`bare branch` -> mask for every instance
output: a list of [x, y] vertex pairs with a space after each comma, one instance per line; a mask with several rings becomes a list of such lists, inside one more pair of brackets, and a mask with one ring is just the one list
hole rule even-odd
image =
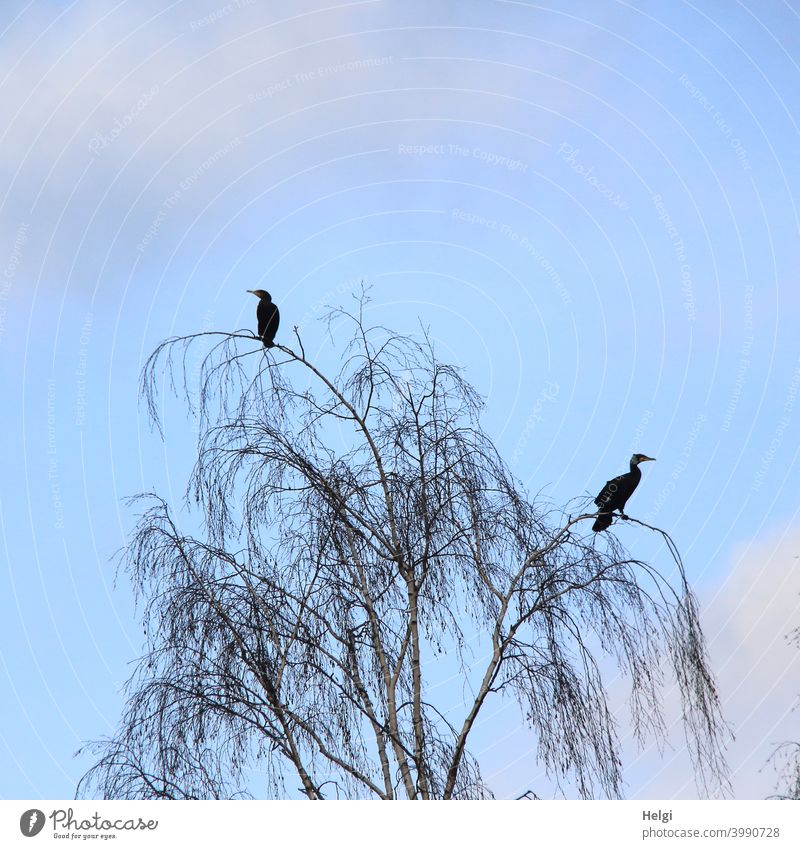
[[[294, 349], [281, 345], [267, 350], [252, 333], [207, 333], [170, 339], [158, 346], [143, 368], [141, 397], [160, 432], [174, 396], [198, 420], [197, 458], [186, 493], [193, 533], [182, 531], [163, 499], [150, 495], [122, 561], [142, 603], [146, 650], [128, 686], [126, 707], [116, 737], [93, 745], [100, 759], [78, 788], [112, 798], [228, 798], [250, 794], [254, 776], [263, 772], [271, 796], [483, 799], [492, 796], [469, 749], [471, 733], [487, 701], [512, 697], [538, 740], [538, 759], [559, 786], [571, 781], [581, 797], [621, 795], [620, 751], [603, 675], [609, 660], [630, 680], [632, 725], [639, 738], [664, 735], [660, 693], [670, 669], [683, 697], [684, 723], [702, 790], [725, 793], [724, 730], [694, 598], [673, 540], [657, 528], [677, 569], [663, 570], [630, 556], [612, 532], [599, 538], [587, 529], [588, 512], [572, 516], [524, 492], [479, 424], [483, 402], [457, 369], [439, 361], [424, 329], [419, 342], [364, 323], [365, 292], [352, 313], [336, 308], [326, 318], [334, 344], [345, 333], [336, 374], [309, 360], [297, 327]], [[438, 661], [445, 656], [459, 670], [461, 690], [469, 694], [460, 716], [439, 683]], [[188, 359], [195, 344], [203, 355]]]

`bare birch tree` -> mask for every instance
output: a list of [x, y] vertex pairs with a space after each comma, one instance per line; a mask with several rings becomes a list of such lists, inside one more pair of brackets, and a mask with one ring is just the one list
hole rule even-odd
[[[591, 534], [586, 513], [573, 516], [525, 495], [480, 425], [481, 400], [457, 369], [439, 361], [431, 344], [364, 325], [362, 298], [353, 314], [335, 310], [329, 317], [331, 334], [348, 337], [339, 372], [329, 377], [306, 356], [298, 331], [293, 347], [278, 346], [269, 353], [249, 334], [201, 334], [166, 341], [152, 354], [143, 374], [143, 395], [158, 423], [157, 387], [163, 374], [184, 390], [200, 422], [197, 460], [188, 488], [200, 532], [182, 531], [169, 504], [151, 493], [123, 559], [141, 601], [147, 649], [127, 687], [127, 703], [116, 736], [93, 745], [98, 761], [82, 780], [78, 793], [113, 798], [227, 798], [252, 794], [328, 798], [480, 799], [493, 796], [469, 747], [477, 719], [490, 700], [513, 697], [537, 740], [536, 759], [557, 782], [572, 781], [581, 797], [618, 797], [622, 791], [620, 748], [603, 673], [609, 657], [629, 682], [632, 725], [639, 740], [665, 734], [660, 690], [674, 679], [682, 696], [686, 737], [702, 792], [717, 793], [724, 787], [723, 725], [694, 599], [679, 561], [672, 578], [627, 553], [613, 534]], [[218, 339], [203, 361], [196, 397], [186, 358], [192, 344]], [[443, 676], [456, 675], [457, 686], [440, 687]]]
[[769, 759], [773, 766], [779, 772], [779, 785], [778, 792], [769, 798], [784, 800], [800, 800], [800, 743], [793, 742], [785, 742], [778, 746]]

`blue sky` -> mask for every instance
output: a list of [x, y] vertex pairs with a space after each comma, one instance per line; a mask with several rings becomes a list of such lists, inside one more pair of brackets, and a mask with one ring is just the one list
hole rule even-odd
[[[343, 303], [362, 279], [373, 286], [370, 319], [411, 333], [427, 325], [442, 357], [460, 365], [487, 401], [484, 425], [525, 485], [560, 503], [598, 489], [638, 449], [655, 457], [630, 508], [674, 535], [698, 595], [727, 717], [738, 737], [729, 754], [738, 795], [759, 798], [772, 792], [774, 775], [761, 769], [775, 743], [797, 737], [798, 653], [784, 638], [800, 621], [800, 523], [798, 519], [800, 400], [798, 157], [800, 10], [795, 2], [357, 2], [345, 4], [245, 2], [46, 2], [7, 2], [0, 13], [0, 86], [5, 118], [0, 131], [0, 371], [6, 403], [0, 426], [5, 449], [0, 492], [0, 797], [68, 798], [89, 762], [72, 756], [82, 742], [114, 730], [121, 688], [142, 643], [127, 580], [114, 581], [114, 558], [136, 520], [124, 497], [153, 488], [177, 503], [192, 459], [193, 422], [172, 417], [164, 443], [152, 432], [137, 399], [137, 376], [146, 355], [168, 334], [252, 326], [255, 302], [245, 289], [267, 287], [282, 309], [282, 336], [299, 324], [308, 351], [323, 367], [337, 356], [318, 318], [325, 303]], [[490, 783], [502, 797], [546, 784], [513, 704], [496, 704], [480, 728]], [[667, 751], [629, 749], [628, 796], [691, 798], [695, 793], [679, 731]], [[666, 556], [649, 536], [624, 527], [620, 535], [641, 557]]]

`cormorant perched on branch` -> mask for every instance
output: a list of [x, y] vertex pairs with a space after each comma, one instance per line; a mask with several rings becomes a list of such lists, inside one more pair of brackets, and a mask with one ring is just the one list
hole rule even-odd
[[591, 529], [596, 532], [604, 530], [612, 524], [612, 514], [614, 510], [619, 510], [622, 518], [626, 518], [624, 511], [625, 504], [636, 488], [641, 478], [639, 463], [646, 461], [654, 461], [655, 459], [642, 454], [633, 454], [630, 461], [630, 471], [608, 481], [595, 499], [595, 503], [599, 508], [597, 517]]
[[271, 295], [264, 290], [246, 290], [256, 296], [260, 299], [257, 308], [258, 336], [262, 339], [264, 346], [270, 348], [274, 346], [274, 338], [278, 329], [280, 318], [278, 307], [272, 302]]

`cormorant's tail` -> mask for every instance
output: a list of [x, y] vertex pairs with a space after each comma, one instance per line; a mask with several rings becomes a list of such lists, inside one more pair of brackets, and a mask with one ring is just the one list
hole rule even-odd
[[612, 514], [609, 512], [598, 513], [597, 517], [592, 527], [593, 532], [597, 532], [602, 531], [608, 528], [612, 523]]

